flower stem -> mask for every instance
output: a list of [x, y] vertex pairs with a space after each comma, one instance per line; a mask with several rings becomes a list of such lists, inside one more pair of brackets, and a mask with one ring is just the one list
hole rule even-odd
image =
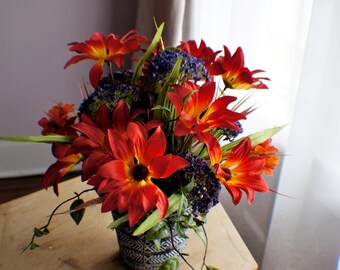
[[[75, 193], [76, 195], [66, 200], [61, 203], [54, 209], [50, 215], [48, 220], [46, 224], [38, 229], [39, 231], [48, 229], [48, 227], [50, 224], [52, 219], [56, 213], [56, 212], [61, 206], [70, 201], [77, 198], [84, 193], [95, 190], [95, 188], [92, 188], [90, 189], [83, 190], [81, 193]], [[34, 233], [29, 244], [24, 248], [23, 249], [21, 253], [23, 253], [33, 244], [35, 239], [37, 236], [37, 234], [35, 230]]]
[[206, 240], [204, 253], [202, 265], [201, 270], [203, 269], [203, 268], [206, 264], [205, 262], [207, 254], [208, 246], [208, 239], [206, 231], [202, 222], [201, 224], [205, 237]]
[[174, 249], [181, 257], [186, 264], [192, 269], [195, 270], [191, 265], [185, 258], [181, 252], [177, 249], [174, 243], [174, 239], [172, 227], [171, 222], [167, 221], [167, 225], [169, 226], [170, 232], [171, 242]]

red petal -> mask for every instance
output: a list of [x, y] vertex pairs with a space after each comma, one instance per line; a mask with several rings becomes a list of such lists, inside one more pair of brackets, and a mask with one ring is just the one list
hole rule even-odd
[[138, 192], [140, 194], [141, 198], [141, 203], [143, 207], [143, 211], [146, 213], [150, 211], [155, 207], [158, 200], [158, 188], [153, 184], [147, 184], [140, 188]]
[[123, 55], [119, 54], [115, 54], [115, 55], [109, 57], [108, 60], [114, 63], [120, 68], [122, 68], [122, 67], [124, 63], [124, 59]]
[[147, 135], [145, 130], [144, 127], [133, 122], [129, 122], [127, 129], [127, 134], [129, 141], [129, 145], [132, 152], [136, 157], [142, 157], [140, 156], [144, 154], [147, 139]]
[[103, 34], [99, 32], [95, 32], [95, 33], [91, 35], [90, 39], [93, 40], [97, 40], [102, 42], [103, 43], [107, 42], [106, 41], [106, 38]]
[[113, 211], [111, 210], [117, 209], [117, 197], [115, 193], [108, 193], [105, 198], [103, 203], [102, 204], [101, 211], [104, 212]]
[[[75, 125], [72, 127], [79, 131], [85, 135], [91, 140], [99, 144], [103, 144], [104, 142], [105, 135], [102, 130], [94, 126], [88, 124], [84, 122], [80, 122]], [[79, 137], [75, 140], [81, 140]]]
[[200, 133], [196, 135], [198, 135], [198, 139], [206, 144], [208, 153], [210, 158], [211, 164], [214, 165], [220, 162], [222, 158], [222, 151], [220, 145], [218, 141], [214, 136], [209, 133]]
[[115, 179], [118, 181], [124, 181], [128, 179], [128, 175], [127, 174], [128, 168], [124, 162], [125, 161], [119, 160], [114, 160], [108, 162], [101, 166], [97, 172], [98, 175], [105, 178]]
[[91, 85], [96, 89], [99, 83], [99, 81], [103, 72], [103, 68], [102, 66], [104, 62], [104, 60], [103, 59], [99, 59], [96, 63], [97, 64], [93, 65], [90, 71], [90, 74], [89, 74]]
[[158, 188], [159, 195], [158, 200], [156, 206], [158, 209], [160, 218], [162, 218], [163, 219], [166, 215], [168, 208], [169, 205], [167, 196], [159, 189]]
[[75, 64], [83, 60], [88, 59], [94, 59], [91, 56], [87, 55], [77, 55], [75, 56], [74, 56], [65, 64], [64, 69], [65, 69], [69, 66], [73, 64]]
[[127, 162], [133, 162], [134, 155], [132, 151], [133, 151], [127, 143], [127, 141], [118, 131], [109, 129], [108, 132], [108, 138], [111, 149], [115, 158]]
[[198, 95], [197, 103], [196, 108], [198, 109], [196, 109], [199, 113], [200, 114], [208, 108], [214, 98], [215, 92], [215, 82], [209, 81], [202, 85], [199, 90]]
[[113, 112], [112, 121], [113, 124], [112, 125], [115, 130], [122, 134], [126, 132], [128, 123], [129, 121], [130, 114], [129, 109], [127, 105], [123, 99], [119, 101]]
[[137, 51], [140, 49], [139, 42], [137, 40], [131, 39], [133, 40], [129, 40], [125, 42], [124, 42], [122, 47], [119, 51], [119, 53], [124, 54], [126, 54]]

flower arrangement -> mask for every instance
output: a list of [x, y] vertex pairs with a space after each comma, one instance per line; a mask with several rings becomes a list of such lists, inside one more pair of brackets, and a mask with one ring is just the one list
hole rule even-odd
[[[77, 53], [66, 63], [65, 68], [87, 59], [95, 61], [89, 73], [90, 84], [84, 83], [82, 88], [83, 100], [76, 113], [74, 104], [59, 103], [53, 106], [39, 122], [42, 129], [42, 136], [19, 138], [15, 140], [52, 143], [52, 153], [56, 160], [47, 170], [42, 179], [42, 184], [46, 189], [53, 184], [54, 192], [58, 195], [58, 183], [76, 164], [82, 163], [81, 180], [87, 182], [98, 195], [92, 202], [84, 202], [78, 195], [72, 203], [70, 213], [74, 220], [79, 223], [86, 207], [94, 202], [100, 203], [102, 212], [114, 212], [116, 216], [109, 228], [117, 228], [124, 223], [134, 228], [133, 235], [145, 235], [159, 246], [163, 238], [169, 235], [167, 218], [175, 213], [176, 219], [172, 224], [174, 232], [186, 238], [186, 229], [193, 229], [201, 236], [209, 210], [218, 203], [221, 187], [226, 188], [236, 206], [240, 201], [244, 191], [250, 205], [254, 199], [254, 192], [266, 192], [270, 190], [262, 174], [271, 175], [278, 162], [278, 151], [271, 143], [271, 137], [283, 127], [275, 127], [242, 137], [243, 130], [242, 123], [252, 111], [253, 107], [237, 111], [247, 98], [239, 100], [229, 92], [250, 89], [262, 90], [268, 88], [265, 83], [269, 78], [257, 76], [262, 70], [250, 70], [244, 66], [243, 50], [239, 47], [233, 55], [225, 45], [223, 51], [214, 51], [202, 41], [198, 46], [193, 40], [180, 43], [178, 47], [166, 47], [161, 37], [164, 24], [160, 24], [151, 42], [133, 30], [122, 37], [112, 34], [105, 36], [100, 33], [94, 33], [88, 41], [69, 43], [69, 51]], [[179, 258], [185, 258], [180, 254], [164, 261], [159, 269], [178, 269]], [[133, 71], [123, 69], [125, 54], [138, 53]], [[36, 228], [29, 247], [33, 249], [39, 245], [35, 243], [35, 237], [48, 234], [48, 226]], [[208, 269], [214, 269], [203, 261], [202, 265]], [[5, 136], [0, 139], [11, 139]]]

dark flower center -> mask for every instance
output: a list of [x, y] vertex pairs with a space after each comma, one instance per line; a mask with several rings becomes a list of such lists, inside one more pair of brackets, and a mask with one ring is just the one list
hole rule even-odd
[[143, 180], [148, 176], [149, 172], [147, 167], [143, 165], [136, 165], [133, 169], [132, 174], [134, 179], [138, 181], [142, 181]]
[[228, 174], [227, 178], [224, 179], [227, 181], [229, 181], [232, 177], [230, 169], [226, 168], [223, 168], [223, 171], [227, 174]]

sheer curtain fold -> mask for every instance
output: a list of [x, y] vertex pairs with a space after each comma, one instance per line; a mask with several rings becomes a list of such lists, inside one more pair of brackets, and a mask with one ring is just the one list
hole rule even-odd
[[137, 8], [137, 17], [136, 28], [139, 32], [144, 34], [150, 39], [152, 38], [155, 32], [155, 25], [153, 19], [153, 17], [158, 25], [164, 22], [166, 26], [163, 32], [162, 36], [164, 41], [166, 45], [170, 46], [177, 45], [179, 40], [181, 40], [182, 36], [182, 27], [183, 23], [186, 4], [187, 1], [183, 0], [161, 0], [163, 1], [155, 0], [139, 0]]
[[284, 163], [280, 180], [280, 190], [291, 195], [296, 199], [288, 200], [279, 196], [276, 201], [263, 264], [263, 269], [339, 269], [338, 260], [340, 252], [340, 202], [339, 198], [340, 186], [339, 154], [340, 146], [338, 139], [340, 134], [339, 116], [337, 109], [340, 103], [340, 97], [338, 88], [340, 84], [338, 63], [340, 59], [338, 51], [340, 44], [339, 18], [340, 6], [338, 1], [332, 0], [324, 1], [318, 0], [313, 2], [307, 42], [304, 52], [304, 57], [292, 122], [291, 132], [287, 144], [287, 152], [292, 156], [287, 156]]

